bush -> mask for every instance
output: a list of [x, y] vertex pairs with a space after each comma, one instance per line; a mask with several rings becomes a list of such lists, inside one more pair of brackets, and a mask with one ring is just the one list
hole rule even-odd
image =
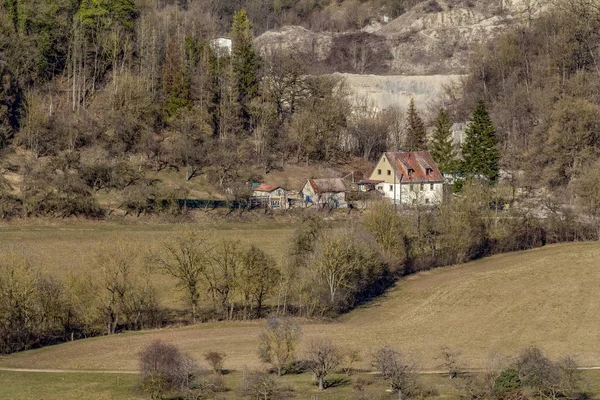
[[225, 357], [225, 353], [218, 352], [212, 351], [205, 353], [204, 358], [208, 363], [213, 371], [216, 375], [223, 373], [223, 366]]
[[521, 381], [518, 372], [513, 368], [509, 368], [502, 371], [499, 376], [495, 379], [493, 388], [496, 395], [502, 398], [521, 387]]
[[166, 344], [160, 341], [155, 341], [146, 347], [139, 356], [140, 371], [141, 375], [140, 380], [141, 387], [143, 391], [149, 393], [153, 399], [161, 398], [162, 395], [170, 391], [183, 391], [192, 387], [193, 382], [199, 373], [199, 369], [195, 361], [190, 357], [181, 353], [177, 347], [173, 345]]
[[279, 385], [273, 376], [267, 373], [261, 372], [250, 372], [245, 382], [245, 387], [241, 394], [245, 395], [257, 400], [275, 400], [289, 398], [291, 394], [291, 391], [283, 388]]

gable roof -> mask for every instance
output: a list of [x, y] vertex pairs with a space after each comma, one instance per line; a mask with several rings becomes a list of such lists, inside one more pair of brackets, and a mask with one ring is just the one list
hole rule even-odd
[[346, 186], [344, 182], [341, 178], [327, 178], [325, 179], [309, 179], [309, 182], [313, 189], [316, 193], [333, 192], [344, 192], [347, 190]]
[[277, 189], [282, 188], [280, 186], [264, 184], [260, 184], [259, 186], [253, 189], [254, 191], [271, 192]]
[[[429, 152], [425, 151], [417, 152], [386, 152], [384, 154], [393, 166], [395, 170], [397, 178], [400, 183], [421, 183], [444, 182], [445, 180], [431, 156]], [[429, 174], [426, 173], [429, 169]]]

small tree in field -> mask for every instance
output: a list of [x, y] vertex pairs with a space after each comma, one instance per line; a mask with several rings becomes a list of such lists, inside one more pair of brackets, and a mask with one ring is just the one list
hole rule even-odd
[[205, 353], [204, 357], [210, 366], [212, 370], [215, 375], [221, 374], [223, 370], [224, 361], [227, 354], [220, 352], [213, 351]]
[[203, 274], [207, 265], [207, 255], [210, 251], [206, 240], [193, 231], [187, 231], [176, 236], [176, 238], [164, 244], [164, 251], [155, 258], [163, 271], [177, 280], [177, 286], [185, 292], [187, 301], [190, 307], [192, 322], [196, 322], [198, 304], [200, 299], [200, 291], [199, 286], [203, 278]]
[[163, 394], [171, 390], [182, 391], [190, 387], [195, 377], [198, 373], [199, 369], [195, 361], [190, 357], [181, 353], [177, 347], [173, 345], [166, 344], [160, 341], [155, 341], [146, 347], [139, 355], [139, 360], [141, 379], [141, 386], [142, 390], [150, 395], [152, 399], [158, 399], [162, 398]]
[[267, 321], [267, 326], [259, 338], [259, 356], [262, 361], [271, 364], [277, 371], [279, 377], [283, 372], [295, 358], [297, 349], [297, 345], [300, 339], [301, 333], [300, 327], [287, 319], [274, 318]]
[[307, 353], [308, 367], [315, 375], [318, 381], [319, 390], [324, 390], [325, 379], [327, 375], [340, 365], [341, 357], [339, 350], [328, 340], [318, 340], [312, 342]]
[[373, 356], [373, 366], [379, 370], [384, 380], [385, 380], [389, 383], [392, 390], [393, 391], [398, 393], [398, 399], [402, 400], [403, 397], [408, 391], [412, 385], [410, 374], [412, 370], [412, 366], [408, 364], [403, 355], [395, 350], [386, 346], [377, 351]]

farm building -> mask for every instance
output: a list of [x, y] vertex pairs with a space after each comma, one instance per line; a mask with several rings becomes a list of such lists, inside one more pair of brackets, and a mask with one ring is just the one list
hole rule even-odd
[[445, 180], [429, 153], [425, 151], [418, 152], [387, 152], [382, 154], [370, 177], [369, 181], [379, 181], [375, 188], [388, 198], [397, 204], [404, 205], [429, 204], [436, 204], [443, 201], [444, 195]]
[[253, 194], [251, 200], [253, 207], [257, 207], [279, 209], [285, 209], [289, 208], [289, 201], [287, 191], [283, 188], [279, 186], [263, 184], [261, 184], [253, 188]]
[[314, 205], [322, 208], [326, 207], [333, 208], [346, 208], [348, 205], [346, 199], [346, 195], [347, 187], [342, 178], [328, 178], [326, 179], [309, 179], [306, 183], [301, 191], [301, 195], [307, 206]]

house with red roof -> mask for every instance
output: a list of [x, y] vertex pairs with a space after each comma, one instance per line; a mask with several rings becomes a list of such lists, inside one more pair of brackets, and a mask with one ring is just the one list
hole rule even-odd
[[425, 151], [417, 152], [387, 152], [383, 153], [370, 176], [369, 181], [376, 182], [376, 189], [393, 202], [402, 205], [437, 204], [444, 200], [445, 180], [437, 165], [433, 160], [429, 152]]

